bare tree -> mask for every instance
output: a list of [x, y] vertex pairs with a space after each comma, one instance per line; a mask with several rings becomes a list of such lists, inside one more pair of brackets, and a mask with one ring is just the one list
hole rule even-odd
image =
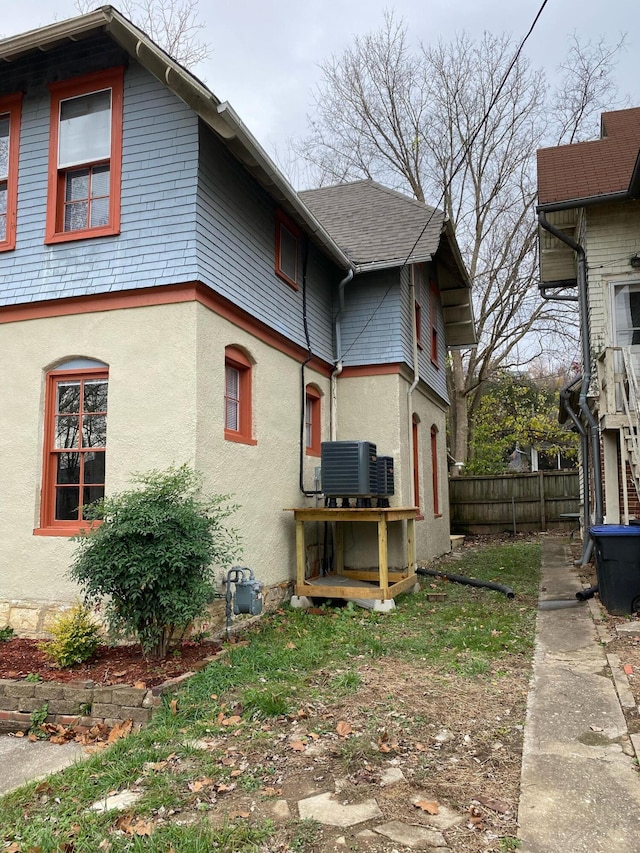
[[[199, 37], [205, 25], [198, 20], [198, 0], [121, 0], [120, 6], [126, 16], [174, 59], [185, 67], [192, 67], [205, 60], [211, 55], [210, 45]], [[97, 7], [95, 0], [76, 0], [75, 6], [82, 15]]]
[[297, 152], [314, 168], [317, 185], [369, 176], [443, 208], [453, 223], [472, 280], [479, 345], [474, 351], [451, 353], [449, 377], [452, 451], [459, 462], [467, 459], [473, 421], [486, 382], [499, 370], [514, 369], [541, 355], [551, 338], [556, 341], [573, 330], [571, 303], [545, 303], [538, 296], [535, 211], [535, 151], [543, 145], [581, 137], [594, 114], [612, 94], [611, 71], [622, 42], [612, 49], [602, 43], [584, 50], [576, 37], [564, 67], [565, 100], [549, 92], [543, 72], [531, 69], [526, 59], [520, 56], [506, 76], [516, 50], [509, 36], [486, 34], [477, 42], [463, 33], [448, 43], [410, 49], [406, 26], [388, 13], [380, 31], [357, 38], [351, 48], [324, 63], [309, 136], [297, 144]]

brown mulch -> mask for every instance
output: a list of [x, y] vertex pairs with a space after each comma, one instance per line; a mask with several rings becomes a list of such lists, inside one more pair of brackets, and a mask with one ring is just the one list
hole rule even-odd
[[111, 685], [144, 683], [146, 687], [152, 687], [192, 670], [202, 668], [207, 659], [219, 653], [222, 647], [217, 643], [184, 641], [177, 652], [164, 661], [145, 661], [139, 644], [113, 647], [101, 645], [89, 661], [72, 667], [61, 669], [54, 664], [39, 647], [43, 641], [32, 639], [14, 638], [0, 644], [0, 678], [22, 679], [31, 674], [38, 675], [42, 681], [68, 682], [74, 680], [92, 680], [97, 684]]

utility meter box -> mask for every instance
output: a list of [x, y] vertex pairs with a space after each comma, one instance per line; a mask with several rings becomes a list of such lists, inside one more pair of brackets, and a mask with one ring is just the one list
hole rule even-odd
[[377, 445], [368, 441], [335, 441], [321, 443], [321, 480], [323, 493], [328, 497], [371, 497], [378, 493]]
[[259, 615], [262, 611], [263, 606], [262, 583], [253, 579], [244, 579], [235, 582], [234, 614], [242, 614]]

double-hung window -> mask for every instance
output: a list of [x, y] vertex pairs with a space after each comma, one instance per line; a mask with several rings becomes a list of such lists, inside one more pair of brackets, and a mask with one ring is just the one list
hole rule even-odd
[[257, 444], [252, 437], [252, 364], [243, 351], [236, 347], [228, 346], [225, 350], [225, 381], [224, 404], [224, 437], [228, 440], [246, 444]]
[[15, 249], [17, 208], [17, 189], [19, 142], [22, 95], [13, 95], [0, 99], [0, 252]]
[[70, 363], [47, 374], [44, 460], [41, 511], [41, 532], [59, 533], [72, 535], [84, 526], [85, 514], [84, 507], [104, 497], [107, 424], [108, 367], [100, 365], [81, 369]]
[[306, 454], [312, 456], [320, 456], [321, 452], [321, 395], [317, 388], [312, 385], [307, 385], [305, 396], [305, 436]]
[[115, 234], [120, 230], [120, 190], [122, 135], [123, 68], [118, 68], [51, 85], [51, 108], [48, 199], [46, 238], [48, 243]]
[[296, 225], [279, 209], [276, 213], [275, 258], [275, 273], [297, 291], [298, 285], [297, 281], [298, 275], [298, 252], [300, 232]]
[[431, 329], [430, 352], [431, 361], [437, 368], [439, 365], [439, 345], [438, 322], [438, 310], [440, 298], [438, 286], [433, 279], [430, 283], [430, 317]]

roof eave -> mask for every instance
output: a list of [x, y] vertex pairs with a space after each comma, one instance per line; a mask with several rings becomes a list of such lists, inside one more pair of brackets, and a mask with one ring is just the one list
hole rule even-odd
[[551, 212], [578, 208], [600, 204], [623, 201], [632, 199], [633, 197], [628, 190], [593, 196], [545, 203], [541, 203], [536, 206], [536, 212]]
[[107, 5], [93, 12], [3, 40], [0, 45], [0, 59], [10, 62], [27, 53], [38, 50], [48, 50], [68, 40], [75, 41], [94, 32], [104, 31], [132, 57], [199, 115], [202, 120], [218, 135], [269, 194], [282, 204], [315, 239], [331, 259], [342, 269], [352, 269], [353, 265], [305, 205], [228, 103], [223, 103], [200, 81], [160, 48], [139, 29], [114, 8]]

